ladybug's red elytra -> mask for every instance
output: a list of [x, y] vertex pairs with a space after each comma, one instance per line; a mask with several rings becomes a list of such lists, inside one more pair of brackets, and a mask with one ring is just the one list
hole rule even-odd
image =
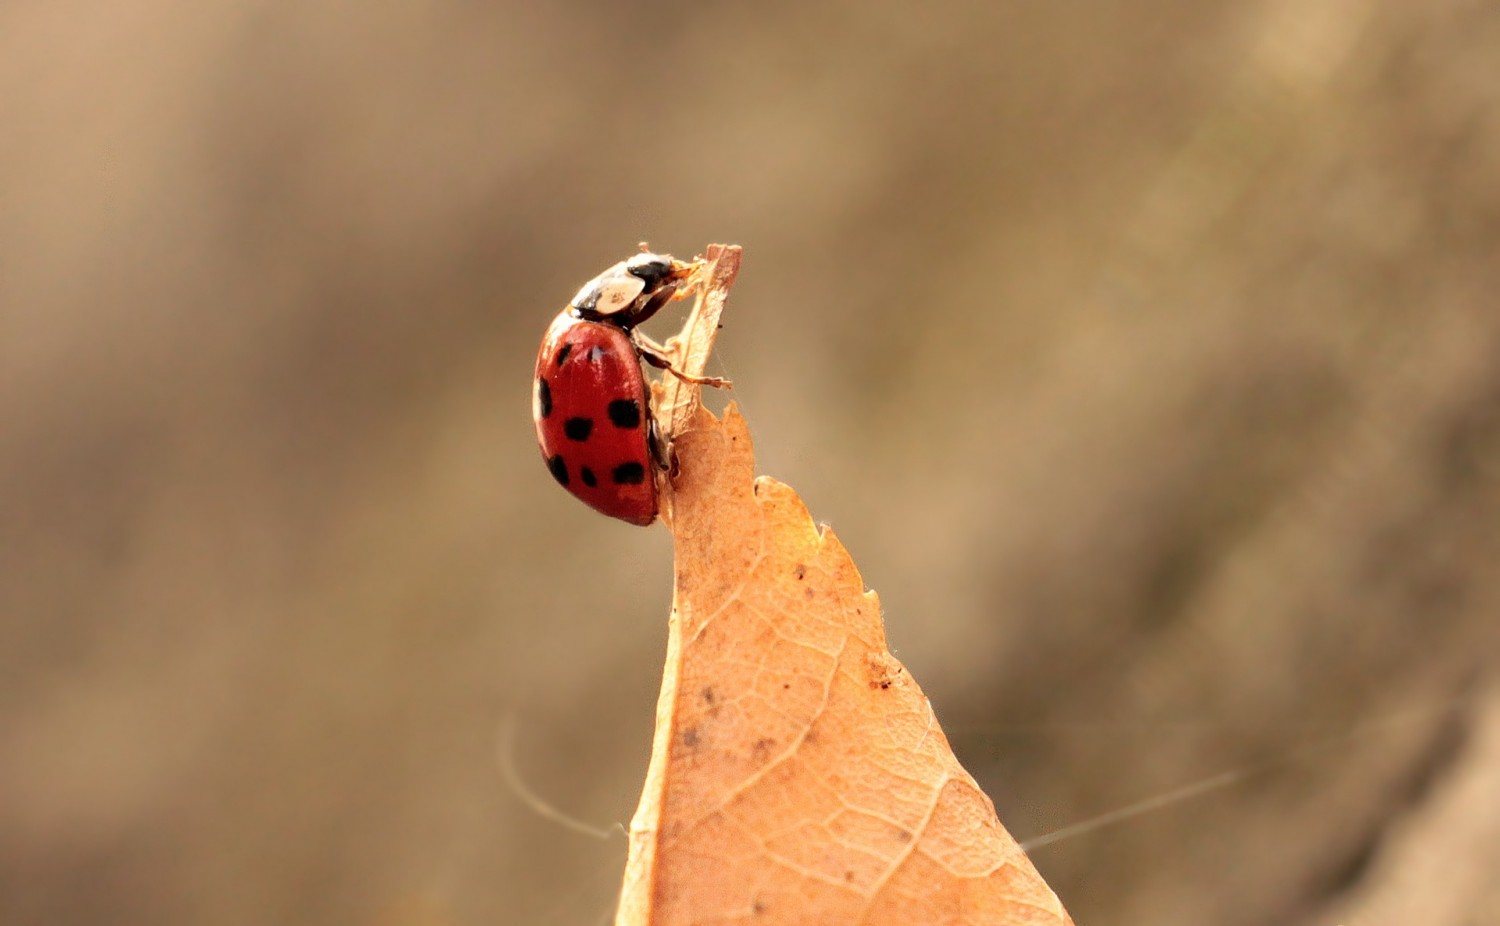
[[651, 524], [659, 509], [653, 467], [661, 464], [641, 359], [693, 383], [725, 385], [720, 379], [687, 376], [674, 369], [662, 349], [635, 328], [675, 298], [683, 296], [695, 265], [645, 251], [615, 265], [584, 285], [549, 327], [541, 343], [535, 371], [533, 412], [538, 442], [547, 467], [557, 481], [586, 504], [604, 514], [641, 526]]

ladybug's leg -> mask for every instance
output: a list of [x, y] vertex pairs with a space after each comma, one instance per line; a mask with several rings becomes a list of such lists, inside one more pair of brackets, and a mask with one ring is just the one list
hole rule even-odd
[[732, 384], [729, 380], [716, 377], [694, 376], [679, 371], [672, 364], [663, 347], [639, 331], [631, 330], [630, 337], [639, 354], [648, 364], [668, 372], [685, 382], [722, 388], [732, 388]]
[[686, 298], [700, 286], [702, 281], [697, 275], [698, 263], [675, 262], [672, 272], [667, 281], [643, 298], [646, 299], [630, 312], [629, 324], [633, 326], [644, 322], [653, 316], [669, 303]]
[[665, 284], [652, 293], [640, 306], [630, 313], [630, 319], [629, 324], [633, 325], [642, 323], [650, 318], [666, 305], [676, 298], [681, 298], [678, 294], [679, 285], [675, 282]]
[[672, 468], [670, 462], [673, 459], [664, 434], [653, 416], [648, 423], [648, 445], [654, 463], [659, 470], [670, 473]]

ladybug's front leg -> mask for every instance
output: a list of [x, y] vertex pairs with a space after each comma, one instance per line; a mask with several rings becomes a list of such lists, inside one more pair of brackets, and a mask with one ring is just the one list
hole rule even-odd
[[640, 355], [648, 364], [668, 372], [685, 382], [719, 388], [732, 388], [732, 384], [729, 380], [716, 377], [694, 376], [681, 372], [674, 367], [664, 348], [645, 335], [637, 329], [631, 329], [629, 337]]

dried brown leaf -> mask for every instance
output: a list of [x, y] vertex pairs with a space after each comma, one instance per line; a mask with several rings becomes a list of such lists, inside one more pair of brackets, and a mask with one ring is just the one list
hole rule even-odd
[[[879, 604], [832, 530], [818, 527], [792, 489], [768, 477], [756, 478], [747, 423], [732, 405], [720, 421], [697, 404], [696, 391], [673, 381], [657, 393], [671, 427], [680, 471], [668, 488], [676, 561], [676, 587], [652, 759], [630, 835], [630, 851], [616, 926], [734, 923], [759, 924], [1069, 924], [1061, 904], [996, 817], [991, 801], [959, 765], [920, 688], [887, 649]], [[680, 357], [688, 373], [700, 373], [705, 356], [702, 305], [717, 299], [705, 338], [709, 342], [738, 260], [738, 249], [710, 249], [704, 269], [709, 284], [682, 343], [690, 346]]]

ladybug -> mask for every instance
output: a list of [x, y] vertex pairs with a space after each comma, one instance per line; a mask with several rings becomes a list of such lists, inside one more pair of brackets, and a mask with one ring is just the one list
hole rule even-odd
[[671, 301], [682, 296], [695, 265], [645, 251], [615, 265], [584, 285], [548, 328], [541, 343], [535, 370], [533, 413], [538, 442], [547, 467], [557, 482], [596, 511], [640, 526], [651, 524], [659, 509], [654, 469], [665, 466], [640, 362], [644, 360], [689, 382], [720, 386], [728, 384], [717, 378], [688, 376], [674, 369], [662, 348], [635, 328]]

